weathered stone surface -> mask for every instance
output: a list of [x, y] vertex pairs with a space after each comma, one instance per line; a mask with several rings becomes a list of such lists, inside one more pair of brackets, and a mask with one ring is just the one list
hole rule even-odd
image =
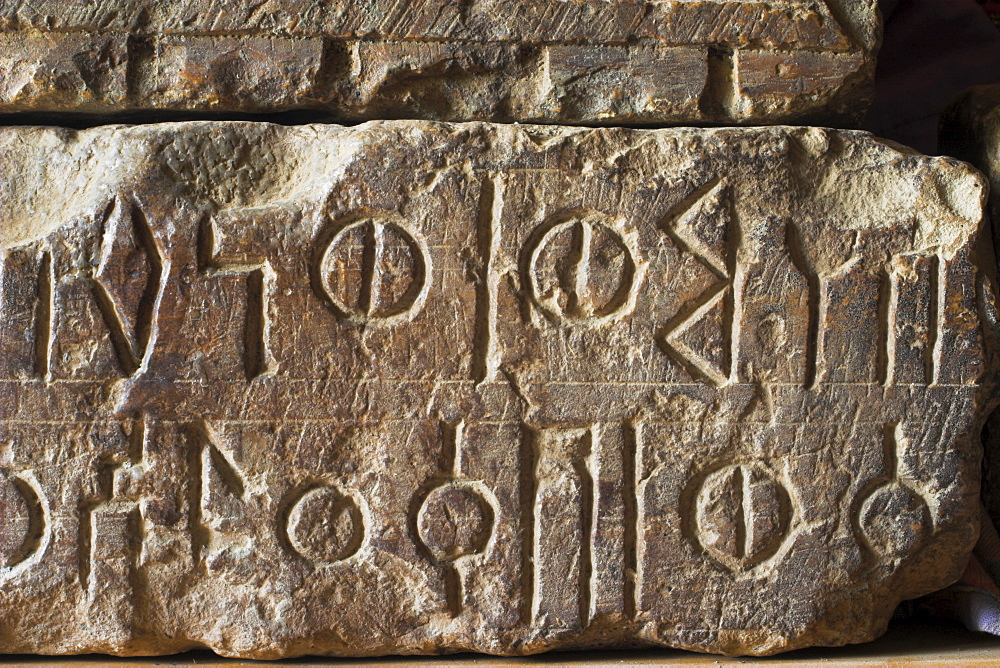
[[713, 0], [704, 2], [644, 0], [322, 0], [317, 2], [217, 0], [186, 2], [147, 0], [105, 0], [84, 3], [73, 0], [0, 0], [0, 111], [77, 111], [95, 113], [147, 110], [242, 112], [319, 109], [345, 120], [411, 117], [453, 121], [472, 120], [550, 122], [592, 124], [713, 122], [731, 124], [801, 121], [834, 124], [859, 122], [869, 102], [880, 25], [876, 0]]
[[909, 153], [860, 133], [806, 128], [647, 131], [382, 121], [352, 128], [209, 122], [70, 130], [20, 127], [0, 129], [0, 559], [0, 651], [163, 653], [201, 646], [240, 656], [413, 653], [465, 650], [518, 654], [562, 647], [669, 645], [718, 652], [764, 654], [797, 647], [862, 641], [880, 634], [898, 600], [934, 591], [956, 579], [976, 538], [981, 423], [997, 366], [985, 361], [980, 311], [985, 286], [975, 252], [985, 183], [963, 163]]
[[[984, 172], [990, 183], [989, 211], [992, 219], [994, 255], [1000, 238], [996, 226], [1000, 218], [1000, 85], [975, 87], [960, 96], [942, 116], [941, 129], [941, 144], [943, 150], [971, 162]], [[983, 484], [983, 501], [995, 523], [1000, 521], [1000, 410], [991, 417], [984, 433], [985, 450]], [[1000, 327], [995, 312], [993, 318], [996, 327]]]

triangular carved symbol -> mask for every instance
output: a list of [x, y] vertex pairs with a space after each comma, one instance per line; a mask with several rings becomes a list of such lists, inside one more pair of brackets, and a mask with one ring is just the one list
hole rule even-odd
[[[728, 219], [728, 212], [724, 198], [725, 185], [721, 179], [715, 179], [695, 191], [673, 209], [660, 225], [682, 248], [696, 257], [722, 279], [731, 279], [726, 260], [715, 251], [704, 238], [711, 230], [699, 230], [698, 223], [703, 221], [710, 211], [718, 211]], [[724, 232], [730, 221], [723, 219], [719, 231]]]
[[[726, 254], [731, 258], [725, 257], [712, 247], [720, 245], [728, 250], [737, 248], [738, 240], [733, 233], [733, 222], [725, 184], [721, 179], [716, 179], [699, 188], [674, 208], [663, 221], [662, 228], [681, 248], [691, 254], [702, 264], [719, 278], [720, 282], [708, 288], [664, 327], [659, 340], [667, 353], [695, 377], [699, 377], [717, 386], [724, 386], [733, 380], [735, 365], [734, 361], [738, 332], [736, 326], [734, 286], [737, 271], [735, 249]], [[701, 350], [696, 349], [696, 342], [687, 337], [693, 330], [706, 324], [713, 313], [718, 314], [718, 336], [700, 336]], [[722, 355], [710, 355], [720, 351]]]
[[151, 335], [155, 305], [162, 279], [162, 257], [153, 238], [148, 222], [137, 205], [116, 197], [107, 208], [98, 268], [93, 279], [93, 290], [124, 372], [132, 376], [141, 365]]
[[241, 512], [241, 503], [245, 495], [245, 484], [236, 467], [217, 445], [206, 438], [201, 454], [202, 478], [201, 503], [203, 520], [209, 525], [219, 525], [220, 530], [231, 530], [230, 524], [234, 522]]

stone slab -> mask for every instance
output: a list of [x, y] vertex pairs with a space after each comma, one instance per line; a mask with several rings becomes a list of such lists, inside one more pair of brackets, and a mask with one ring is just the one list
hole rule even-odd
[[[960, 96], [942, 115], [941, 126], [941, 148], [949, 154], [959, 156], [972, 163], [984, 173], [990, 184], [989, 212], [993, 223], [992, 230], [995, 256], [1000, 238], [997, 226], [1000, 216], [1000, 85], [985, 85], [971, 88]], [[984, 436], [985, 454], [984, 464], [983, 499], [986, 507], [995, 523], [1000, 523], [1000, 411], [989, 420]], [[996, 327], [1000, 327], [1000, 323], [994, 314], [993, 319]]]
[[635, 130], [386, 121], [351, 127], [213, 122], [69, 129], [26, 127], [0, 128], [0, 652], [159, 654], [199, 647], [238, 657], [416, 654], [467, 650], [512, 655], [571, 648], [667, 646], [743, 655], [865, 641], [882, 633], [897, 602], [936, 590], [958, 579], [977, 535], [981, 427], [998, 366], [986, 353], [982, 315], [995, 266], [978, 264], [985, 181], [963, 162], [917, 155], [864, 133], [807, 128]]
[[0, 0], [0, 112], [79, 112], [101, 114], [155, 110], [179, 112], [270, 112], [297, 109], [321, 110], [340, 120], [411, 118], [592, 124], [749, 124], [808, 121], [834, 125], [860, 123], [869, 103], [881, 27], [876, 0], [667, 1], [655, 0], [346, 0], [245, 2], [233, 0], [170, 1], [110, 0], [82, 3], [75, 0]]
[[[897, 619], [884, 636], [872, 642], [844, 647], [805, 649], [755, 660], [747, 657], [732, 658], [666, 649], [561, 652], [535, 657], [495, 657], [467, 654], [438, 657], [383, 657], [371, 659], [354, 659], [351, 665], [433, 668], [485, 668], [491, 666], [520, 666], [545, 663], [563, 666], [614, 666], [634, 668], [654, 668], [697, 665], [754, 667], [813, 668], [818, 665], [833, 668], [984, 668], [993, 668], [1000, 653], [1000, 639], [989, 634], [972, 632], [956, 625], [925, 623], [900, 623]], [[268, 662], [220, 658], [215, 654], [202, 650], [166, 657], [138, 659], [117, 658], [95, 655], [58, 658], [24, 655], [7, 657], [9, 668], [33, 668], [37, 666], [73, 666], [79, 668], [128, 668], [146, 666], [172, 667], [177, 666], [224, 667], [247, 666], [284, 666], [287, 662]], [[300, 658], [295, 665], [329, 665], [329, 658]]]

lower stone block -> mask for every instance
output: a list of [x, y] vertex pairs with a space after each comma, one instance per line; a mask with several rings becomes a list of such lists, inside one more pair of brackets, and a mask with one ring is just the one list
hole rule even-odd
[[205, 122], [72, 130], [20, 127], [0, 130], [0, 652], [159, 654], [206, 646], [226, 655], [260, 658], [463, 651], [522, 654], [558, 648], [665, 646], [744, 655], [864, 641], [882, 632], [896, 604], [954, 582], [976, 540], [981, 426], [998, 368], [985, 352], [994, 266], [980, 264], [983, 179], [957, 160], [918, 156], [860, 133], [804, 128], [652, 131], [378, 121], [353, 128]]

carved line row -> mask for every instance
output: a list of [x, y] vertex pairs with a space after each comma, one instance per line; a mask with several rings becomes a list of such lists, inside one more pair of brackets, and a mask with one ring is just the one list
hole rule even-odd
[[[618, 321], [634, 312], [647, 267], [631, 234], [622, 231], [620, 222], [597, 212], [586, 211], [549, 218], [528, 238], [519, 270], [532, 305], [550, 321], [561, 327], [601, 328]], [[746, 266], [740, 260], [740, 229], [723, 180], [715, 179], [693, 193], [666, 216], [660, 227], [677, 245], [717, 276], [718, 282], [688, 304], [661, 329], [658, 340], [664, 352], [696, 379], [720, 387], [740, 382], [738, 366]], [[314, 291], [328, 302], [341, 322], [351, 326], [394, 327], [415, 319], [428, 299], [433, 273], [431, 254], [421, 232], [393, 216], [345, 216], [318, 239], [312, 279]], [[89, 281], [125, 376], [137, 374], [155, 343], [155, 324], [165, 280], [164, 257], [140, 208], [119, 196], [106, 209], [100, 265]], [[201, 260], [205, 274], [246, 276], [247, 296], [244, 355], [247, 380], [270, 374], [277, 366], [270, 344], [274, 271], [266, 257], [247, 256], [226, 260], [218, 247], [214, 221], [202, 226]], [[478, 277], [472, 376], [477, 383], [496, 381], [501, 353], [497, 337], [497, 300], [502, 274], [496, 265], [504, 191], [502, 179], [485, 179], [481, 196], [477, 246], [482, 275]], [[820, 273], [795, 249], [801, 246], [790, 227], [789, 246], [794, 264], [807, 279], [810, 320], [806, 349], [809, 389], [816, 389], [825, 379], [825, 346], [830, 286], [854, 265], [852, 259], [832, 272]], [[35, 319], [35, 374], [51, 382], [50, 362], [53, 352], [55, 268], [50, 252], [43, 252], [39, 265]], [[149, 277], [135, 313], [126, 313], [116, 299], [113, 271], [115, 246], [128, 237], [145, 255]], [[886, 270], [878, 308], [882, 344], [877, 361], [884, 386], [895, 384], [899, 275], [891, 268]], [[938, 257], [933, 257], [928, 337], [925, 355], [926, 383], [938, 385], [948, 266]], [[720, 306], [727, 350], [723, 364], [713, 362], [685, 343], [684, 334]], [[591, 251], [597, 235], [622, 258], [617, 285], [610, 297], [594, 298]], [[693, 223], [709, 204], [727, 212], [730, 244], [721, 255], [698, 238]], [[386, 264], [386, 244], [408, 257], [409, 270], [391, 283], [405, 286], [394, 294], [385, 295], [383, 274], [396, 268]], [[359, 246], [361, 257], [356, 286], [342, 285], [352, 254]], [[569, 247], [568, 271], [553, 269], [563, 263], [548, 250]]]
[[[156, 21], [137, 21], [118, 30], [99, 26], [101, 16], [86, 24], [68, 25], [72, 15], [67, 16], [62, 26], [36, 22], [9, 34], [40, 33], [126, 34], [146, 38], [157, 35], [225, 36], [236, 37], [258, 35], [270, 38], [299, 39], [319, 38], [370, 39], [471, 42], [585, 43], [593, 39], [596, 24], [598, 34], [617, 30], [621, 37], [600, 37], [598, 44], [629, 44], [640, 38], [681, 45], [702, 44], [707, 40], [681, 40], [670, 31], [691, 32], [704, 31], [725, 45], [737, 42], [735, 38], [765, 28], [787, 41], [771, 42], [767, 46], [821, 48], [818, 43], [806, 43], [800, 23], [820, 32], [812, 38], [845, 44], [841, 49], [850, 48], [852, 39], [840, 22], [842, 13], [826, 2], [798, 2], [797, 10], [807, 10], [808, 18], [801, 12], [774, 12], [773, 8], [789, 2], [734, 2], [730, 0], [716, 0], [714, 12], [725, 13], [727, 8], [737, 12], [772, 11], [768, 22], [732, 21], [722, 26], [682, 20], [691, 8], [687, 2], [654, 2], [622, 3], [588, 2], [574, 3], [503, 0], [499, 2], [474, 2], [459, 8], [445, 1], [403, 4], [396, 2], [368, 2], [364, 10], [351, 14], [346, 3], [326, 2], [328, 11], [319, 13], [316, 18], [339, 17], [340, 23], [310, 28], [310, 21], [294, 21], [295, 30], [274, 25], [267, 30], [245, 26], [229, 31], [198, 25], [196, 15], [185, 21], [182, 16], [171, 15], [167, 21], [177, 27], [163, 26], [157, 30]], [[482, 30], [502, 25], [510, 36], [482, 39]], [[115, 12], [103, 24], [128, 18]], [[632, 10], [631, 16], [617, 15], [616, 9]], [[477, 22], [474, 11], [477, 6], [483, 9]], [[559, 33], [567, 35], [554, 41], [551, 35]], [[472, 38], [457, 36], [466, 31]], [[758, 38], [752, 38], [751, 43], [763, 42]], [[704, 9], [699, 7], [693, 13], [698, 14]], [[567, 32], [573, 26], [576, 34]]]
[[[619, 582], [621, 601], [630, 617], [637, 612], [643, 577], [644, 499], [659, 470], [644, 473], [645, 438], [639, 426], [620, 425], [622, 440], [605, 438], [611, 426], [602, 423], [585, 426], [524, 426], [520, 457], [527, 475], [520, 486], [523, 622], [585, 625], [607, 605], [604, 570], [621, 556], [623, 572], [611, 579]], [[786, 478], [767, 461], [723, 460], [694, 473], [681, 490], [679, 516], [682, 533], [708, 562], [738, 578], [777, 564], [793, 547], [800, 520], [795, 492]], [[508, 521], [488, 481], [470, 478], [465, 460], [465, 422], [440, 423], [443, 467], [416, 491], [409, 512], [410, 535], [423, 556], [442, 570], [449, 612], [456, 617], [468, 606], [465, 585], [471, 569], [492, 553], [499, 523]], [[907, 441], [902, 423], [884, 424], [881, 473], [858, 490], [849, 518], [858, 541], [874, 557], [901, 559], [920, 551], [935, 530], [935, 498], [903, 464]], [[131, 424], [128, 452], [105, 460], [95, 494], [84, 499], [80, 508], [79, 580], [93, 597], [113, 584], [102, 580], [115, 574], [106, 567], [108, 545], [131, 545], [145, 535], [140, 482], [154, 474], [145, 455], [152, 434], [143, 418]], [[362, 492], [318, 477], [303, 482], [287, 493], [278, 513], [278, 542], [288, 555], [321, 569], [363, 561], [372, 527], [371, 511]], [[186, 429], [190, 446], [188, 494], [192, 563], [202, 574], [219, 551], [254, 549], [239, 517], [250, 497], [250, 488], [233, 456], [227, 453], [212, 425], [202, 422]], [[0, 580], [9, 581], [41, 563], [51, 538], [52, 509], [33, 472], [4, 469], [0, 471], [0, 499], [15, 512], [19, 502], [26, 512], [0, 519], [0, 546], [8, 546], [0, 567]], [[614, 472], [620, 465], [607, 459], [620, 459], [625, 536], [622, 545], [607, 541], [603, 466]], [[11, 552], [11, 535], [24, 537]], [[570, 573], [576, 582], [567, 589], [564, 574]], [[138, 568], [133, 554], [128, 568]]]

